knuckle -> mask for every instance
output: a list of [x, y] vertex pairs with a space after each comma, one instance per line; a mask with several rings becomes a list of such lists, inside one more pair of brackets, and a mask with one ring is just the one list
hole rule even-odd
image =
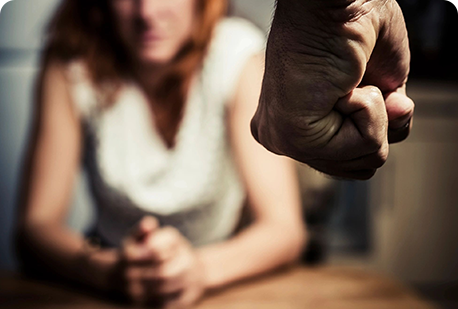
[[183, 265], [180, 265], [180, 267], [176, 267], [175, 265], [170, 264], [166, 264], [158, 269], [158, 274], [157, 276], [159, 281], [166, 282], [174, 279], [180, 276], [180, 274], [182, 271]]
[[378, 100], [383, 99], [383, 95], [381, 91], [378, 87], [374, 86], [367, 86], [366, 89], [368, 97], [370, 97], [371, 100]]
[[366, 137], [364, 144], [365, 147], [368, 153], [370, 153], [379, 152], [382, 148], [384, 143], [384, 139], [380, 137], [376, 134], [374, 134]]
[[372, 86], [366, 86], [365, 89], [365, 93], [360, 103], [364, 109], [375, 110], [380, 111], [383, 106], [383, 110], [385, 110], [384, 103], [384, 99], [383, 95], [381, 91], [378, 87]]
[[167, 226], [163, 228], [162, 232], [162, 236], [158, 239], [156, 239], [156, 245], [162, 246], [166, 245], [166, 247], [174, 247], [176, 246], [182, 241], [183, 237], [179, 230], [174, 227], [168, 226]]
[[162, 249], [158, 248], [159, 249], [152, 250], [152, 258], [158, 262], [163, 262], [165, 259], [166, 255], [163, 251]]
[[383, 147], [379, 149], [379, 150], [376, 154], [374, 162], [374, 167], [379, 168], [384, 165], [387, 160], [388, 156], [388, 149], [387, 147]]
[[158, 268], [157, 279], [162, 283], [167, 281], [173, 278], [173, 274], [169, 267], [163, 267], [165, 266]]
[[164, 232], [168, 234], [170, 236], [176, 238], [180, 236], [181, 235], [179, 231], [174, 227], [170, 226], [166, 226], [164, 229]]

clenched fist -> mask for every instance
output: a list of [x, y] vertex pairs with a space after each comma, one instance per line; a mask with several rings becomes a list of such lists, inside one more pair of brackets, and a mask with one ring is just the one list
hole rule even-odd
[[405, 94], [405, 85], [409, 71], [410, 56], [407, 34], [401, 10], [394, 0], [278, 0], [276, 12], [267, 46], [265, 75], [259, 105], [251, 124], [254, 137], [269, 150], [280, 155], [286, 155], [333, 176], [357, 179], [369, 179], [387, 158], [390, 143], [402, 141], [409, 135], [414, 104]]

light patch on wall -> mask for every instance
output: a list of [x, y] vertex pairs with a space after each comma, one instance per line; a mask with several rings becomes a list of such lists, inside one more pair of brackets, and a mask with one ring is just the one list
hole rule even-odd
[[1, 11], [3, 8], [3, 7], [6, 3], [12, 1], [10, 0], [0, 0], [0, 13]]
[[458, 13], [458, 0], [446, 0], [448, 1], [454, 5], [457, 10]]

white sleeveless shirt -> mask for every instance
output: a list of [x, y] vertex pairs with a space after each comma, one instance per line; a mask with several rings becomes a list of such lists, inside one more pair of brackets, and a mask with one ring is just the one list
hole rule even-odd
[[71, 95], [82, 120], [84, 131], [84, 162], [97, 208], [96, 233], [110, 245], [119, 246], [121, 240], [142, 217], [148, 214], [159, 219], [161, 226], [170, 225], [176, 227], [195, 247], [227, 239], [233, 232], [238, 222], [245, 197], [245, 192], [232, 156], [227, 127], [227, 105], [233, 95], [242, 70], [248, 59], [265, 48], [265, 35], [253, 25], [239, 18], [225, 18], [218, 24], [203, 66], [190, 90], [173, 149], [168, 149], [155, 128], [145, 96], [133, 82], [126, 82], [112, 106], [103, 109], [82, 62], [75, 61], [68, 66], [68, 74], [71, 85]]

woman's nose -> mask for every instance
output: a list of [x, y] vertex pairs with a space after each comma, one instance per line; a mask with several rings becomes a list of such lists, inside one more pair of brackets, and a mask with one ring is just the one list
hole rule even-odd
[[139, 17], [146, 21], [152, 21], [152, 19], [156, 17], [161, 15], [161, 13], [165, 8], [169, 0], [138, 0], [138, 11]]

